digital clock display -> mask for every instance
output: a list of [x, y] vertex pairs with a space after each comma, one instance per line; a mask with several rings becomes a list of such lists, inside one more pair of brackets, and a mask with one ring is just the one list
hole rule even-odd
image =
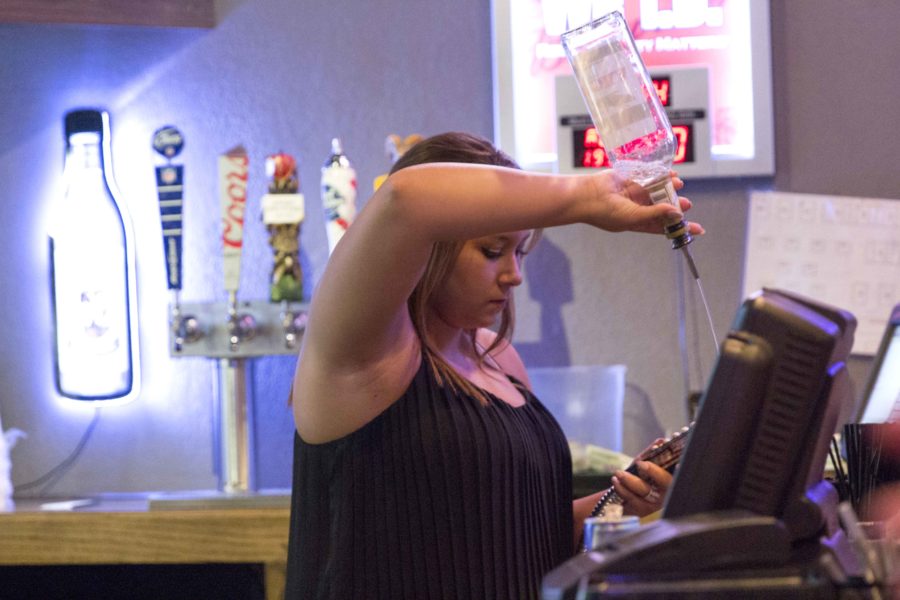
[[663, 107], [669, 107], [671, 103], [671, 79], [668, 77], [653, 77], [652, 82], [661, 101]]
[[[607, 168], [611, 166], [606, 152], [600, 141], [599, 136], [595, 127], [591, 126], [584, 128], [573, 128], [573, 168]], [[676, 142], [676, 150], [673, 163], [677, 164], [694, 162], [694, 151], [693, 128], [692, 124], [679, 124], [672, 127]]]

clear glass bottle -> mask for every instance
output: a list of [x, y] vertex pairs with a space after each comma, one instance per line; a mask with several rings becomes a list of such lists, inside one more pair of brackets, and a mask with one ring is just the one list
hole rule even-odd
[[[631, 32], [621, 13], [613, 12], [562, 35], [562, 44], [601, 140], [614, 170], [647, 189], [654, 203], [666, 202], [681, 210], [669, 176], [676, 150], [676, 140], [667, 116], [647, 70], [638, 52]], [[666, 224], [666, 234], [675, 249], [685, 247], [693, 240], [682, 217]]]
[[53, 212], [50, 236], [56, 344], [56, 382], [60, 395], [79, 400], [109, 400], [133, 397], [137, 390], [136, 335], [133, 329], [135, 292], [135, 264], [130, 232], [130, 222], [125, 208], [114, 196], [115, 184], [106, 177], [109, 170], [108, 115], [97, 110], [76, 110], [65, 115], [65, 195]]

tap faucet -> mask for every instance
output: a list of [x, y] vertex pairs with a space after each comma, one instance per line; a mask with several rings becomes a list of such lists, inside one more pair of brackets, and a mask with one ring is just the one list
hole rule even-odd
[[177, 301], [172, 310], [171, 319], [171, 325], [173, 337], [174, 351], [181, 352], [185, 343], [193, 343], [199, 340], [203, 336], [202, 328], [199, 321], [195, 315], [182, 315], [180, 305]]
[[289, 308], [286, 300], [282, 304], [282, 311], [281, 316], [285, 342], [285, 346], [289, 349], [295, 348], [302, 333], [306, 326], [308, 318], [308, 314], [304, 311], [294, 311]]
[[230, 347], [231, 351], [236, 351], [240, 343], [251, 340], [255, 335], [257, 330], [256, 320], [250, 313], [239, 314], [237, 310], [236, 302], [231, 302], [229, 307], [228, 318], [228, 332]]

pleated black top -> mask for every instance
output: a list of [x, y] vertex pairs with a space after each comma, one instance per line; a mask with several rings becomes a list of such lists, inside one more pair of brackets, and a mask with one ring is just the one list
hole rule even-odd
[[287, 599], [334, 599], [381, 598], [418, 600], [441, 599], [537, 599], [542, 575], [573, 555], [571, 461], [566, 439], [555, 419], [534, 396], [526, 392], [526, 404], [515, 408], [495, 397], [487, 407], [471, 396], [457, 394], [439, 386], [424, 361], [404, 395], [370, 423], [344, 438], [320, 445], [305, 444], [295, 433], [292, 505], [286, 591]]

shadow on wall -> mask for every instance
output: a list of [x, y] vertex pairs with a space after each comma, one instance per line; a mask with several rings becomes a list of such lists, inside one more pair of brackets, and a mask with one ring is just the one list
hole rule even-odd
[[[571, 358], [562, 310], [564, 305], [574, 301], [574, 293], [571, 264], [563, 249], [545, 237], [531, 253], [525, 263], [525, 269], [529, 284], [529, 297], [540, 305], [540, 339], [535, 342], [516, 343], [516, 348], [527, 367], [563, 367], [571, 365]], [[626, 381], [622, 409], [622, 452], [634, 455], [659, 437], [664, 437], [665, 431], [656, 414], [648, 393], [637, 385]]]
[[665, 431], [658, 419], [648, 393], [643, 389], [634, 383], [626, 382], [623, 403], [622, 453], [635, 455], [645, 448], [657, 438], [665, 437]]
[[540, 242], [530, 254], [525, 262], [525, 270], [529, 283], [529, 297], [540, 305], [540, 338], [537, 342], [516, 343], [516, 349], [528, 367], [566, 366], [571, 364], [571, 360], [568, 341], [562, 315], [562, 305], [572, 302], [574, 298], [570, 261], [561, 248], [545, 237]]

